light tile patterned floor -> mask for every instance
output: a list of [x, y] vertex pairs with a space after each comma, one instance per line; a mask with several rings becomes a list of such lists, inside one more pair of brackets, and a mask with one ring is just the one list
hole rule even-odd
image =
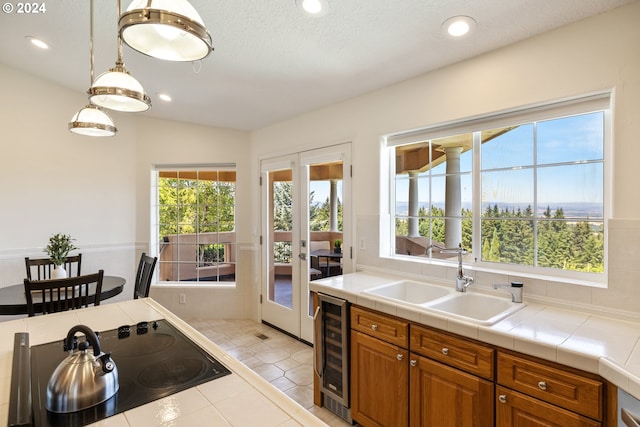
[[237, 359], [242, 362], [329, 425], [335, 427], [343, 427], [351, 425], [324, 408], [320, 408], [313, 405], [313, 348], [269, 326], [249, 320], [196, 319], [187, 321], [195, 328]]

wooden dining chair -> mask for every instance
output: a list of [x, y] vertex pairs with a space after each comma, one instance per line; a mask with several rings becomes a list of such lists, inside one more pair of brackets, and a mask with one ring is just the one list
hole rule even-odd
[[[24, 287], [27, 304], [28, 317], [33, 317], [36, 313], [46, 314], [82, 308], [87, 307], [92, 304], [96, 306], [100, 305], [103, 277], [105, 273], [100, 269], [98, 273], [61, 279], [39, 280], [34, 280], [24, 279]], [[95, 292], [90, 292], [90, 285], [95, 283]], [[92, 298], [88, 297], [91, 293]]]
[[135, 282], [134, 295], [134, 299], [143, 298], [148, 297], [154, 269], [157, 261], [157, 257], [150, 257], [143, 252], [140, 259]]
[[[51, 274], [55, 266], [53, 262], [50, 258], [44, 258], [32, 259], [28, 257], [25, 257], [26, 274], [27, 279], [32, 280], [46, 280], [51, 279]], [[81, 276], [81, 269], [82, 253], [74, 256], [68, 256], [65, 261], [63, 268], [67, 271], [68, 277]]]

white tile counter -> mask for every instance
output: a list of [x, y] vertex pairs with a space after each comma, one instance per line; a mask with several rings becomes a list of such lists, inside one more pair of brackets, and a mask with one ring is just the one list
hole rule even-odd
[[[350, 301], [355, 304], [495, 345], [598, 374], [635, 397], [640, 399], [640, 323], [631, 322], [583, 312], [530, 303], [526, 302], [526, 284], [524, 289], [526, 306], [519, 311], [490, 326], [481, 326], [400, 303], [395, 304], [362, 291], [403, 279], [402, 277], [365, 272], [342, 275], [310, 282], [310, 289]], [[474, 292], [473, 287], [467, 292]]]
[[44, 344], [65, 337], [69, 329], [78, 324], [84, 324], [96, 331], [114, 329], [124, 324], [134, 325], [141, 321], [166, 319], [231, 370], [232, 374], [177, 393], [97, 422], [92, 426], [117, 427], [184, 426], [259, 426], [263, 427], [326, 426], [324, 422], [312, 415], [301, 406], [180, 319], [149, 298], [145, 298], [73, 311], [4, 322], [0, 322], [0, 375], [0, 425], [7, 425], [13, 346], [13, 335], [17, 332], [29, 332], [30, 345]]

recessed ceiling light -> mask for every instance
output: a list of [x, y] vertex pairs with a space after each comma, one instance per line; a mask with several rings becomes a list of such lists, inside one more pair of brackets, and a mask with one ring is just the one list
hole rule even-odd
[[158, 98], [164, 101], [169, 102], [172, 100], [171, 96], [167, 94], [163, 93], [158, 93]]
[[32, 36], [26, 36], [25, 38], [32, 44], [37, 47], [41, 49], [49, 49], [49, 45], [45, 42], [42, 40]]
[[307, 13], [313, 16], [321, 16], [325, 14], [327, 10], [327, 0], [295, 0], [296, 5]]
[[443, 23], [442, 28], [443, 33], [448, 36], [454, 38], [461, 38], [466, 36], [474, 30], [476, 26], [476, 22], [471, 17], [465, 16], [455, 16], [448, 19]]

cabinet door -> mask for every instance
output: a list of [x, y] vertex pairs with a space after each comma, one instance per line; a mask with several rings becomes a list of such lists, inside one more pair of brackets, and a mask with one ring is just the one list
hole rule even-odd
[[412, 353], [410, 364], [410, 427], [479, 427], [494, 426], [493, 383], [481, 378], [417, 355]]
[[408, 351], [362, 333], [351, 330], [351, 400], [352, 418], [365, 427], [408, 427]]
[[496, 392], [496, 427], [600, 427], [601, 423], [572, 412], [563, 409], [523, 394], [498, 386]]

